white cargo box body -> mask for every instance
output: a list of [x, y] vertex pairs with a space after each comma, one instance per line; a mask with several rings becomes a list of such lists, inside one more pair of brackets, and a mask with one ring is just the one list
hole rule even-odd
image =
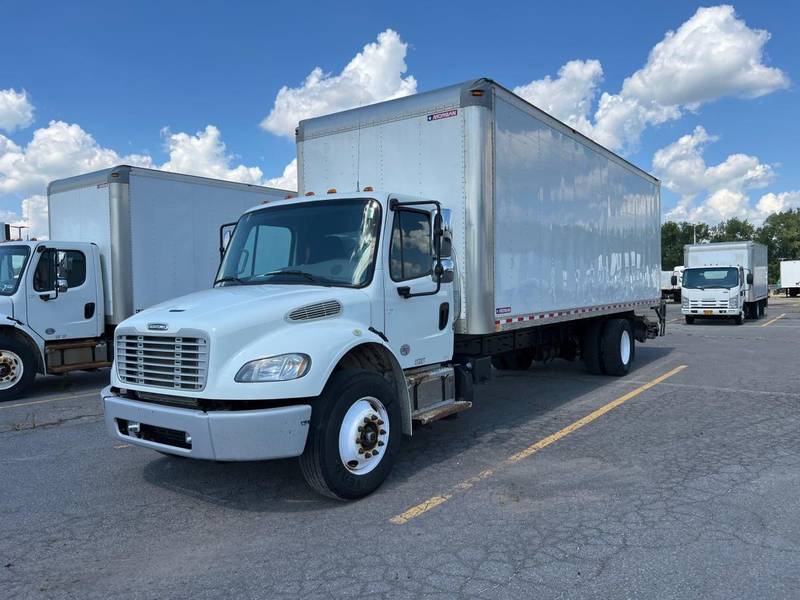
[[800, 260], [787, 260], [780, 262], [780, 282], [782, 288], [800, 288]]
[[766, 246], [750, 241], [743, 242], [730, 242], [688, 245], [684, 247], [684, 264], [685, 268], [712, 266], [731, 266], [742, 267], [746, 273], [753, 273], [753, 285], [747, 287], [745, 295], [745, 302], [752, 302], [766, 298], [768, 294], [768, 285], [767, 280], [768, 274], [767, 251]]
[[115, 325], [134, 313], [160, 302], [211, 286], [219, 263], [219, 231], [221, 225], [237, 221], [243, 212], [265, 200], [285, 198], [289, 191], [127, 166], [113, 168], [53, 182], [48, 186], [49, 238], [55, 241], [93, 242], [99, 245], [105, 295], [106, 322]]
[[661, 271], [660, 279], [661, 283], [660, 285], [662, 290], [672, 290], [674, 286], [672, 284], [672, 276], [674, 275], [674, 271]]
[[452, 210], [462, 299], [456, 333], [481, 334], [657, 305], [660, 297], [660, 190], [658, 180], [489, 80], [482, 79], [421, 94], [301, 122], [297, 133], [299, 184], [301, 191], [353, 190], [365, 187], [431, 198]]

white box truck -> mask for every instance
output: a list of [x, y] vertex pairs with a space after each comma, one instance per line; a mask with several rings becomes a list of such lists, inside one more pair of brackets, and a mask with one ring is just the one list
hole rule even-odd
[[669, 298], [676, 302], [681, 302], [681, 287], [682, 275], [684, 267], [682, 266], [677, 266], [672, 270], [662, 270], [660, 278], [661, 284], [661, 292], [662, 298]]
[[113, 354], [111, 346], [115, 326], [126, 318], [154, 304], [210, 286], [220, 262], [220, 227], [237, 219], [244, 210], [265, 200], [284, 199], [288, 191], [126, 166], [119, 166], [50, 183], [48, 190], [49, 228], [51, 240], [0, 243], [0, 402], [23, 394], [38, 373], [57, 374], [110, 366]]
[[780, 263], [780, 289], [784, 290], [786, 296], [793, 297], [797, 297], [800, 292], [800, 260], [782, 260]]
[[305, 479], [319, 492], [343, 499], [358, 498], [376, 489], [391, 471], [403, 434], [411, 435], [415, 427], [472, 407], [475, 385], [489, 381], [493, 369], [523, 370], [535, 361], [581, 358], [593, 374], [626, 375], [635, 359], [635, 344], [663, 333], [663, 302], [660, 298], [660, 206], [659, 181], [486, 78], [300, 123], [297, 135], [299, 175], [304, 195], [295, 200], [273, 202], [243, 214], [229, 243], [214, 288], [162, 304], [129, 318], [117, 328], [115, 365], [109, 387], [101, 392], [107, 428], [114, 437], [167, 454], [232, 462], [298, 456]]
[[767, 247], [751, 241], [688, 245], [684, 247], [684, 267], [682, 282], [682, 305], [681, 310], [687, 324], [693, 324], [697, 318], [732, 318], [736, 324], [741, 324], [745, 318], [757, 319], [765, 314], [768, 301], [767, 264]]

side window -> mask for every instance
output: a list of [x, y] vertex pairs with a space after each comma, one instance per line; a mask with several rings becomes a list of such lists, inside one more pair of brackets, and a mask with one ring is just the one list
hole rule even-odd
[[81, 286], [86, 281], [86, 258], [82, 252], [73, 250], [62, 250], [48, 249], [41, 253], [34, 273], [33, 282], [34, 291], [45, 292], [53, 291], [56, 287], [56, 279], [65, 279], [69, 288], [75, 288]]
[[410, 210], [398, 210], [395, 215], [392, 232], [390, 254], [390, 275], [393, 281], [403, 281], [429, 275], [432, 271], [432, 258], [433, 252], [431, 234], [430, 214], [425, 212]]
[[60, 251], [57, 253], [58, 259], [58, 279], [66, 279], [69, 289], [82, 286], [86, 279], [86, 258], [83, 252], [72, 250]]

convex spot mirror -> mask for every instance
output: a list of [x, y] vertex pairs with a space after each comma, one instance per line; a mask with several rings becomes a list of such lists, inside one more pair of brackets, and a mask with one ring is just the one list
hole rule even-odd
[[58, 278], [57, 281], [56, 288], [59, 293], [63, 293], [67, 292], [69, 288], [67, 279], [62, 278]]
[[433, 262], [432, 278], [434, 282], [439, 282], [443, 284], [448, 283], [452, 283], [454, 280], [454, 263], [452, 259], [448, 258], [442, 258], [441, 262], [437, 262], [435, 258]]

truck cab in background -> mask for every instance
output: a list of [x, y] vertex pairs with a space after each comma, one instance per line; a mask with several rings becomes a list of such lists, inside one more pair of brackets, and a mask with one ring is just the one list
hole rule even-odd
[[26, 389], [37, 373], [62, 374], [72, 370], [106, 367], [112, 363], [106, 342], [103, 287], [98, 247], [91, 243], [46, 241], [18, 242], [0, 243], [0, 399], [13, 397]]

